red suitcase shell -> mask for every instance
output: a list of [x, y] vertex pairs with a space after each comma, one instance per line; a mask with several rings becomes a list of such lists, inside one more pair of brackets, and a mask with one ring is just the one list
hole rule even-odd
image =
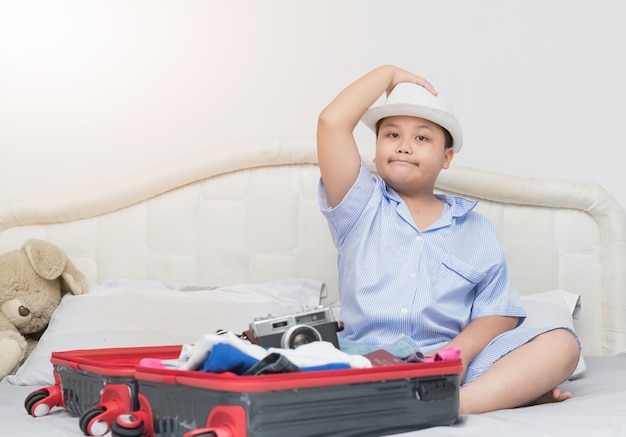
[[25, 400], [24, 405], [29, 414], [35, 417], [46, 415], [54, 407], [61, 407], [80, 417], [79, 426], [86, 435], [104, 435], [118, 415], [139, 409], [138, 392], [138, 384], [135, 378], [135, 369], [142, 358], [151, 357], [161, 359], [179, 358], [181, 346], [169, 346], [83, 350], [74, 350], [52, 353], [51, 360], [53, 367], [55, 384], [30, 393]]
[[458, 416], [459, 400], [459, 377], [462, 367], [460, 360], [380, 366], [366, 369], [329, 370], [254, 376], [239, 376], [228, 372], [220, 374], [178, 370], [162, 369], [138, 366], [135, 374], [139, 387], [139, 411], [120, 415], [112, 425], [113, 437], [144, 436], [185, 437], [211, 436], [215, 437], [324, 436], [378, 436], [409, 431], [427, 427], [452, 424]]

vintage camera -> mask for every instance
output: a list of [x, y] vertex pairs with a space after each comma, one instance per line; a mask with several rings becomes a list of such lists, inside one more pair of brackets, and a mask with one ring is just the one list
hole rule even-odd
[[259, 345], [266, 347], [288, 348], [294, 349], [301, 345], [317, 341], [327, 341], [332, 343], [335, 347], [339, 348], [337, 334], [339, 327], [330, 309], [320, 305], [314, 309], [294, 314], [276, 317], [256, 318], [250, 325], [250, 330]]

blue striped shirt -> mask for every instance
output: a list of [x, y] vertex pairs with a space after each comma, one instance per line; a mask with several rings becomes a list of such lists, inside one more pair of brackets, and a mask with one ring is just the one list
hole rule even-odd
[[445, 205], [442, 216], [427, 229], [418, 230], [404, 201], [376, 175], [371, 175], [362, 161], [359, 175], [353, 186], [339, 205], [330, 209], [322, 181], [319, 187], [319, 199], [320, 209], [327, 219], [335, 245], [338, 249], [339, 289], [341, 304], [341, 318], [346, 328], [340, 335], [347, 339], [373, 345], [384, 345], [393, 343], [402, 335], [410, 336], [425, 353], [444, 345], [456, 336], [471, 320], [482, 316], [495, 315], [520, 317], [520, 324], [525, 316], [518, 294], [511, 280], [504, 252], [491, 223], [483, 216], [473, 210], [477, 202], [447, 195], [436, 195]]

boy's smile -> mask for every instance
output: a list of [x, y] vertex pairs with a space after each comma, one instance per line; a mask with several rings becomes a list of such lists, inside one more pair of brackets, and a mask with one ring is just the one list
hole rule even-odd
[[416, 164], [406, 159], [405, 159], [398, 157], [392, 157], [389, 161], [392, 163], [407, 164], [411, 164], [416, 165]]

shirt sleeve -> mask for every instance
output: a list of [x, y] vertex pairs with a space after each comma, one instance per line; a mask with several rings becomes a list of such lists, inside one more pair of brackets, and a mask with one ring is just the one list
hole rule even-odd
[[346, 195], [338, 205], [334, 207], [330, 207], [322, 180], [320, 178], [318, 189], [318, 202], [321, 212], [327, 219], [333, 240], [335, 245], [339, 247], [347, 234], [348, 234], [360, 217], [362, 212], [372, 198], [376, 186], [379, 182], [379, 179], [371, 174], [362, 159], [361, 161], [360, 170], [356, 180]]
[[522, 305], [521, 300], [512, 280], [504, 252], [497, 237], [494, 232], [492, 245], [497, 261], [487, 273], [482, 280], [476, 286], [476, 294], [471, 315], [472, 320], [478, 317], [495, 315], [500, 316], [510, 316], [519, 318], [517, 327], [525, 320], [526, 315]]

